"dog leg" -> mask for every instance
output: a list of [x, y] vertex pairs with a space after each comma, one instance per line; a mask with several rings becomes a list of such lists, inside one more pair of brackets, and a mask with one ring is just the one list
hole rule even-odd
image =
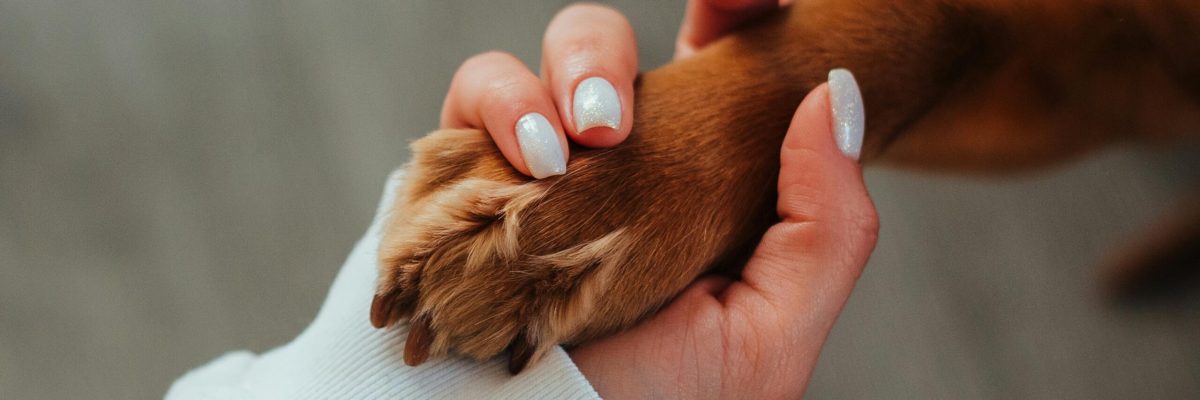
[[[969, 127], [971, 120], [946, 111], [965, 104], [976, 118], [993, 115], [1005, 121], [1021, 121], [1023, 110], [1008, 107], [1025, 95], [1005, 97], [1005, 102], [986, 103], [986, 93], [973, 96], [969, 89], [982, 81], [1004, 90], [1006, 65], [1023, 51], [1022, 20], [1054, 21], [1054, 15], [1031, 5], [1032, 12], [997, 11], [989, 0], [976, 3], [941, 0], [847, 2], [811, 0], [765, 18], [686, 59], [642, 75], [636, 89], [634, 131], [624, 144], [610, 149], [574, 151], [567, 174], [534, 182], [512, 171], [484, 131], [438, 131], [414, 144], [414, 158], [380, 248], [381, 276], [371, 314], [372, 323], [381, 328], [407, 318], [413, 323], [405, 358], [411, 365], [451, 352], [484, 360], [509, 349], [512, 371], [518, 371], [554, 345], [577, 343], [628, 327], [664, 304], [707, 269], [737, 263], [773, 220], [779, 149], [790, 117], [806, 93], [824, 81], [830, 68], [847, 67], [857, 75], [867, 108], [867, 134], [863, 150], [864, 160], [891, 158], [945, 168], [1018, 165], [1065, 156], [1048, 152], [1006, 163], [1009, 156], [1030, 154], [1027, 145], [988, 149]], [[1044, 114], [1042, 121], [1075, 120], [1079, 113], [1105, 109], [1064, 101], [1064, 108]], [[1019, 138], [1034, 140], [1061, 125], [1057, 121]], [[1054, 142], [1082, 148], [1091, 140]], [[1005, 135], [1008, 129], [993, 129], [989, 134]]]

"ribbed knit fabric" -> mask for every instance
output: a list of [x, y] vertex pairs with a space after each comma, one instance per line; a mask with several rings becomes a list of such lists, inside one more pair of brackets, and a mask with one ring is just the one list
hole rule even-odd
[[599, 399], [598, 395], [561, 348], [552, 349], [542, 360], [516, 376], [510, 376], [503, 360], [496, 359], [483, 363], [457, 358], [436, 359], [416, 368], [404, 365], [402, 350], [407, 334], [407, 326], [388, 330], [377, 330], [370, 325], [368, 314], [377, 276], [376, 257], [381, 229], [402, 174], [397, 171], [388, 181], [374, 221], [366, 234], [357, 244], [342, 268], [314, 322], [292, 342], [260, 355], [244, 351], [228, 353], [186, 374], [173, 384], [165, 397], [170, 400], [201, 399]]

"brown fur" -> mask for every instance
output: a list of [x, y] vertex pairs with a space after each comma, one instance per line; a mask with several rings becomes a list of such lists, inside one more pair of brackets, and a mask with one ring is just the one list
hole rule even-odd
[[721, 264], [733, 264], [773, 221], [779, 146], [791, 115], [806, 92], [824, 81], [828, 69], [842, 66], [855, 72], [862, 89], [868, 115], [864, 162], [885, 161], [912, 167], [973, 171], [1009, 170], [1041, 166], [1123, 139], [1169, 139], [1200, 127], [1200, 11], [1182, 1], [1075, 0], [1071, 1], [821, 1], [813, 0], [762, 19], [690, 58], [644, 74], [637, 85], [634, 131], [625, 144], [607, 150], [574, 150], [567, 175], [534, 181], [514, 173], [484, 132], [465, 130], [436, 131], [413, 145], [414, 157], [380, 249], [381, 277], [370, 317], [377, 327], [389, 326], [406, 317], [413, 320], [405, 361], [414, 364], [451, 351], [483, 360], [509, 349], [514, 373], [555, 345], [577, 343], [625, 328], [657, 309], [703, 272]]

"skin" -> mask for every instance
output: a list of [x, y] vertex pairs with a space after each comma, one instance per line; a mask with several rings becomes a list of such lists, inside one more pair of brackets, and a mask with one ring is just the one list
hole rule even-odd
[[731, 398], [777, 399], [802, 397], [823, 344], [874, 248], [878, 227], [876, 212], [863, 184], [859, 163], [841, 154], [833, 142], [827, 85], [822, 85], [809, 94], [794, 117], [780, 153], [782, 162], [777, 209], [781, 221], [767, 231], [737, 282], [715, 277], [701, 279], [653, 318], [623, 333], [579, 346], [570, 352], [578, 367], [604, 398], [666, 398], [670, 399]]
[[[546, 117], [559, 135], [563, 153], [569, 157], [566, 137], [577, 144], [588, 147], [608, 147], [621, 143], [632, 130], [633, 85], [638, 69], [635, 38], [632, 28], [622, 14], [612, 8], [590, 4], [577, 4], [564, 9], [553, 18], [547, 29], [543, 43], [542, 76], [538, 76], [513, 55], [500, 52], [489, 52], [472, 57], [462, 64], [454, 77], [441, 114], [441, 128], [474, 128], [488, 131], [506, 159], [521, 173], [532, 176], [519, 149], [515, 131], [515, 122], [526, 113], [537, 112]], [[614, 86], [621, 101], [622, 114], [620, 128], [596, 127], [580, 133], [575, 127], [571, 104], [574, 91], [579, 82], [591, 77], [605, 78]]]
[[[654, 317], [628, 331], [574, 348], [570, 356], [603, 398], [798, 398], [803, 394], [823, 344], [874, 248], [878, 225], [875, 209], [862, 182], [860, 164], [839, 152], [833, 140], [828, 87], [822, 84], [811, 92], [797, 110], [781, 149], [778, 212], [781, 221], [767, 232], [737, 282], [712, 276], [699, 280]], [[538, 77], [513, 56], [493, 51], [466, 60], [455, 76], [442, 113], [442, 128], [479, 128], [488, 130], [507, 160], [519, 171], [530, 175], [518, 148], [513, 126], [525, 112], [542, 112], [560, 134], [587, 148], [618, 145], [631, 132], [633, 84], [637, 71], [636, 46], [631, 26], [619, 12], [604, 6], [586, 4], [567, 7], [550, 22], [543, 44], [542, 76]], [[780, 5], [779, 0], [690, 0], [677, 43], [676, 57], [686, 57], [745, 21]], [[571, 97], [578, 82], [593, 76], [604, 77], [616, 87], [624, 112], [620, 129], [596, 128], [579, 133], [572, 124]]]

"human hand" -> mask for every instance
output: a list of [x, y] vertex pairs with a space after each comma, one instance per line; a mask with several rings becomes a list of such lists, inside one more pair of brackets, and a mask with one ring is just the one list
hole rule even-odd
[[[781, 221], [767, 231], [738, 281], [710, 276], [695, 283], [656, 316], [627, 331], [573, 349], [570, 355], [603, 398], [799, 398], [803, 393], [825, 339], [863, 269], [874, 246], [879, 225], [874, 208], [865, 188], [856, 158], [855, 135], [861, 140], [862, 123], [845, 123], [847, 114], [861, 113], [861, 99], [856, 108], [843, 106], [859, 96], [845, 71], [831, 73], [831, 83], [814, 89], [797, 110], [782, 147], [777, 208]], [[831, 111], [831, 98], [841, 106]]]
[[[769, 230], [745, 267], [740, 282], [712, 276], [696, 282], [655, 317], [623, 333], [583, 345], [571, 351], [572, 358], [597, 391], [606, 398], [795, 398], [802, 397], [824, 342], [874, 248], [878, 227], [876, 212], [862, 182], [861, 171], [856, 161], [863, 131], [861, 98], [847, 73], [830, 74], [837, 90], [840, 118], [832, 118], [829, 84], [814, 88], [797, 110], [781, 151], [778, 210], [781, 221]], [[686, 57], [747, 20], [788, 2], [772, 0], [730, 1], [714, 0], [691, 0], [677, 42], [676, 58]], [[848, 114], [858, 113], [856, 122], [846, 123]]]
[[472, 128], [486, 130], [510, 164], [522, 173], [539, 179], [565, 173], [569, 152], [566, 138], [586, 147], [609, 147], [622, 142], [632, 130], [633, 85], [638, 69], [636, 46], [633, 30], [624, 16], [612, 8], [591, 4], [578, 4], [567, 7], [554, 17], [544, 35], [540, 78], [514, 56], [500, 52], [489, 52], [472, 57], [462, 64], [454, 77], [441, 114], [441, 128]]
[[[461, 65], [452, 80], [440, 117], [440, 128], [473, 128], [487, 131], [510, 164], [522, 173], [539, 179], [565, 173], [570, 151], [564, 137], [586, 147], [608, 147], [621, 143], [632, 131], [633, 86], [638, 70], [636, 39], [628, 20], [617, 10], [597, 4], [574, 4], [562, 10], [552, 19], [544, 35], [540, 78], [517, 58], [507, 53], [493, 51], [471, 57]], [[791, 0], [693, 0], [688, 2], [684, 21], [677, 39], [676, 58], [685, 58], [750, 19], [786, 4]]]
[[[856, 162], [862, 131], [861, 121], [840, 127], [835, 144], [828, 85], [816, 88], [798, 110], [782, 151], [779, 210], [782, 221], [767, 233], [739, 282], [709, 277], [696, 283], [657, 316], [624, 333], [573, 349], [572, 358], [600, 393], [608, 398], [675, 397], [685, 398], [742, 396], [767, 398], [796, 397], [802, 394], [825, 338], [863, 268], [876, 240], [877, 220]], [[526, 104], [559, 105], [556, 112], [567, 108], [570, 83], [553, 92], [511, 57], [484, 55], [490, 59], [469, 61], [463, 68], [469, 77], [476, 69], [496, 80], [510, 73], [523, 76], [513, 84], [501, 86], [472, 85], [460, 86], [458, 101], [446, 100], [449, 114], [480, 116], [475, 124], [451, 125], [446, 126], [487, 127], [510, 163], [528, 174], [531, 168], [524, 164], [512, 128], [505, 137], [503, 129], [528, 111], [528, 107], [489, 108], [479, 100], [495, 95], [488, 90], [508, 90], [538, 101]], [[780, 5], [778, 1], [725, 2], [692, 0], [679, 35], [677, 57], [686, 57], [745, 21]], [[558, 24], [580, 30], [567, 18], [592, 19], [589, 12], [617, 15], [608, 22], [629, 28], [623, 17], [608, 8], [576, 5], [560, 13], [546, 33], [548, 38]], [[844, 84], [853, 80], [841, 74], [838, 98], [858, 97], [857, 89]], [[623, 131], [609, 130], [611, 142], [593, 143], [598, 146], [614, 145], [624, 139], [631, 127], [622, 122]], [[630, 121], [632, 90], [621, 94], [622, 121]], [[631, 32], [622, 46], [629, 59], [636, 59]], [[548, 42], [543, 64], [548, 76], [553, 76], [550, 51]], [[556, 131], [572, 118], [559, 112], [561, 119], [548, 121]], [[587, 47], [570, 47], [553, 54], [571, 59], [569, 52], [586, 51]], [[597, 34], [607, 29], [598, 25], [579, 34]], [[861, 100], [855, 109], [861, 118]]]

